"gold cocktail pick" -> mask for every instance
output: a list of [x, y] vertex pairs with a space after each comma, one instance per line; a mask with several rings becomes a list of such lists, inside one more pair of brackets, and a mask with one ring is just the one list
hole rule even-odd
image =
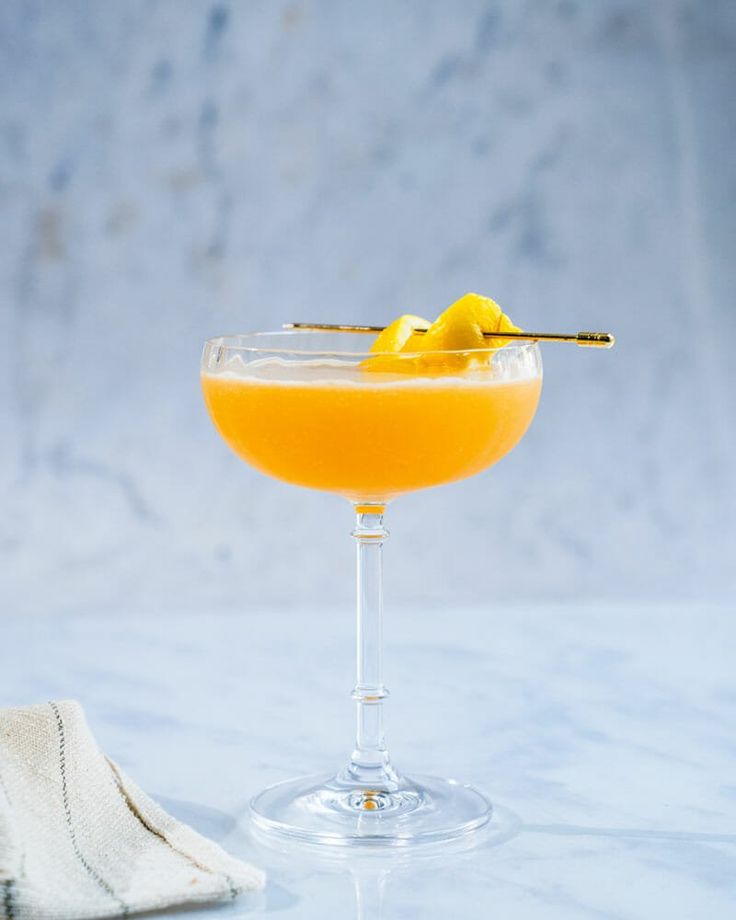
[[[605, 332], [580, 332], [573, 334], [522, 332], [518, 333], [506, 332], [483, 332], [484, 338], [496, 338], [529, 341], [544, 341], [573, 343], [583, 347], [611, 348], [615, 343], [615, 338], [613, 334]], [[304, 323], [298, 322], [282, 324], [283, 329], [326, 331], [368, 333], [381, 333], [386, 327], [382, 326], [317, 323]], [[427, 333], [427, 328], [418, 328], [413, 331], [419, 333]]]

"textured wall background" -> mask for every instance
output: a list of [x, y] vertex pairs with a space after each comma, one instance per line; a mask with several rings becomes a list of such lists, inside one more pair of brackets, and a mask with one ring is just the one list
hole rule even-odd
[[610, 328], [620, 339], [612, 354], [547, 348], [545, 394], [535, 426], [511, 458], [477, 480], [401, 500], [392, 510], [387, 579], [391, 602], [446, 601], [728, 598], [734, 590], [736, 417], [734, 262], [736, 6], [727, 2], [515, 2], [151, 2], [5, 1], [0, 9], [0, 275], [1, 397], [0, 610], [202, 609], [277, 603], [350, 603], [350, 511], [337, 500], [266, 481], [240, 464], [217, 439], [202, 408], [197, 375], [201, 340], [216, 333], [274, 326], [294, 318], [377, 322], [405, 309], [433, 314], [467, 289], [491, 293], [527, 328]]

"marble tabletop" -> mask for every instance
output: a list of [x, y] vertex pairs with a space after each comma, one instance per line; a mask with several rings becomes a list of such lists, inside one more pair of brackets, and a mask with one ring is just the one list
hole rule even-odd
[[186, 913], [191, 919], [275, 916], [286, 918], [485, 918], [565, 920], [580, 918], [719, 920], [736, 916], [736, 609], [724, 607], [489, 607], [444, 610], [390, 610], [387, 619], [388, 740], [398, 767], [472, 780], [491, 796], [497, 808], [494, 823], [469, 846], [454, 844], [410, 853], [360, 855], [270, 848], [250, 834], [245, 816], [248, 797], [271, 781], [340, 765], [352, 742], [352, 618], [349, 611], [301, 609], [206, 613], [149, 611], [40, 617], [3, 616], [0, 667], [3, 706], [72, 697], [81, 700], [100, 745], [165, 806], [232, 851], [268, 870], [267, 891], [221, 907]]

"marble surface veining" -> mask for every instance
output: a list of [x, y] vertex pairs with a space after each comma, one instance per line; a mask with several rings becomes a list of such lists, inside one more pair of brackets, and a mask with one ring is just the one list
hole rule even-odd
[[422, 770], [474, 781], [493, 798], [498, 812], [492, 829], [467, 850], [455, 846], [392, 857], [318, 856], [301, 849], [287, 853], [272, 850], [250, 837], [242, 818], [249, 797], [266, 784], [299, 773], [338, 768], [352, 744], [352, 619], [346, 610], [257, 611], [247, 615], [8, 617], [0, 641], [0, 697], [3, 705], [74, 696], [82, 702], [101, 747], [168, 808], [232, 851], [269, 870], [269, 888], [260, 896], [208, 911], [194, 911], [192, 918], [278, 917], [321, 920], [329, 915], [362, 920], [483, 920], [495, 916], [511, 920], [729, 920], [736, 911], [736, 679], [733, 666], [736, 614], [734, 607], [513, 607], [489, 604], [434, 613], [419, 609], [393, 609], [387, 619], [388, 739], [396, 764], [407, 772]]
[[726, 2], [604, 0], [375, 2], [278, 0], [270, 3], [4, 0], [0, 8], [0, 430], [0, 613], [112, 612], [121, 596], [132, 611], [350, 603], [350, 578], [334, 578], [335, 567], [350, 567], [349, 516], [334, 500], [261, 479], [229, 454], [209, 426], [198, 390], [198, 358], [204, 337], [299, 319], [383, 322], [401, 309], [432, 314], [469, 288], [491, 293], [528, 329], [612, 329], [620, 341], [612, 354], [546, 348], [545, 392], [535, 425], [512, 457], [483, 478], [398, 502], [388, 523], [398, 535], [387, 571], [389, 595], [402, 604], [484, 603], [489, 579], [503, 601], [731, 599], [734, 591], [736, 390], [734, 285], [736, 5]]

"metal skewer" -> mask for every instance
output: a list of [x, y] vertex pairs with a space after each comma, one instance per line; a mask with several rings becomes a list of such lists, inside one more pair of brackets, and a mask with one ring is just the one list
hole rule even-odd
[[[518, 333], [506, 332], [483, 332], [484, 338], [497, 338], [509, 340], [565, 342], [577, 344], [582, 347], [612, 348], [615, 343], [615, 338], [613, 334], [604, 332], [580, 332], [573, 334], [522, 332]], [[283, 329], [347, 332], [368, 333], [380, 333], [387, 327], [381, 326], [320, 323], [298, 323], [282, 324]], [[427, 333], [427, 328], [418, 328], [413, 331], [419, 333]]]

